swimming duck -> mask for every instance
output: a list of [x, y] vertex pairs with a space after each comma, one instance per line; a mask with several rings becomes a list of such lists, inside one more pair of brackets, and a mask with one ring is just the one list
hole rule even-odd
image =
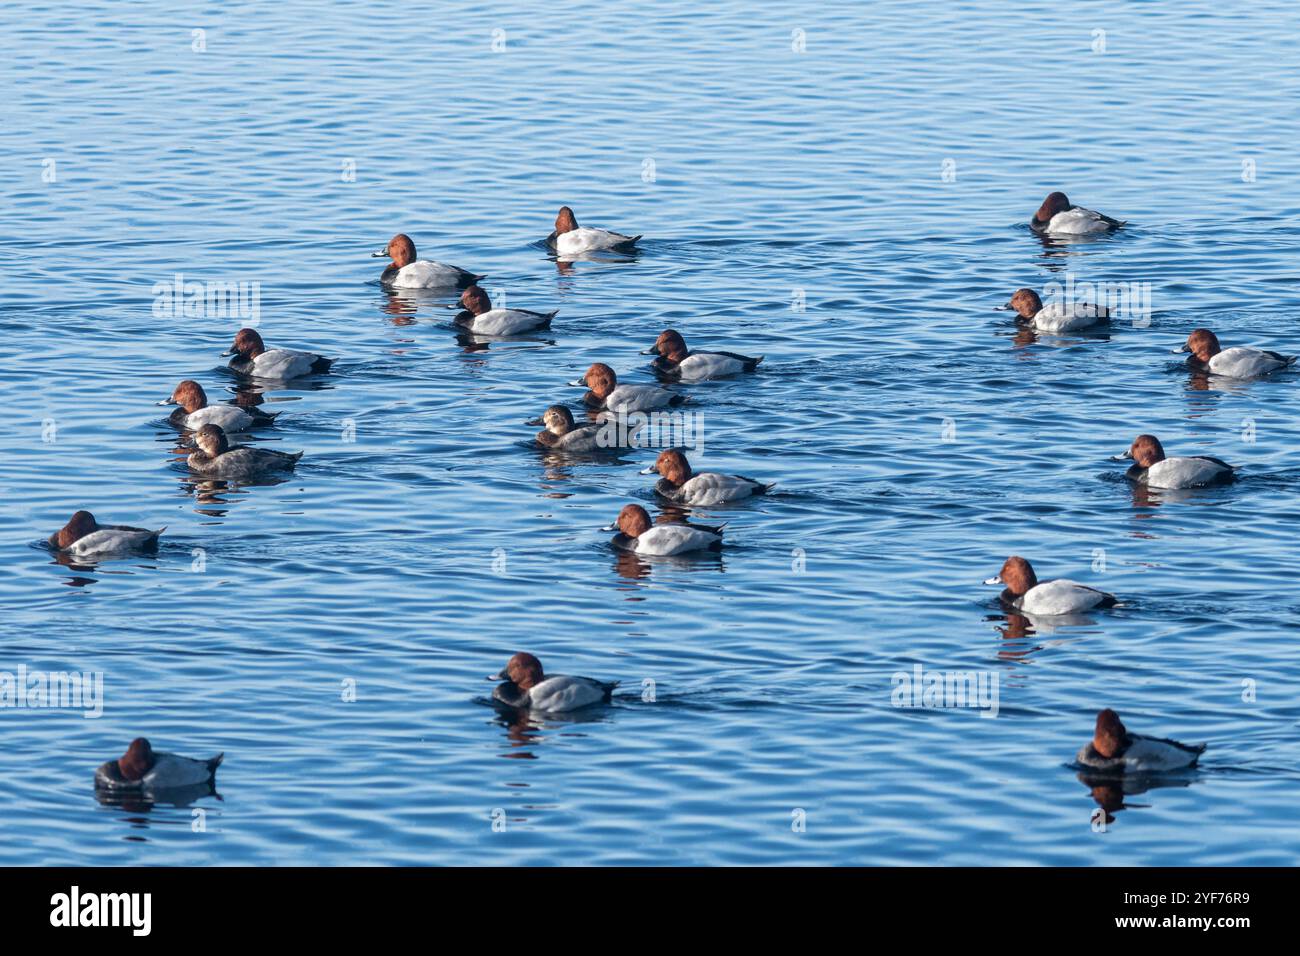
[[1037, 232], [1059, 235], [1082, 235], [1108, 232], [1120, 228], [1124, 222], [1083, 207], [1072, 205], [1064, 192], [1055, 191], [1048, 195], [1031, 220], [1031, 227]]
[[613, 547], [641, 554], [656, 556], [669, 556], [707, 550], [721, 550], [723, 526], [711, 527], [692, 525], [685, 522], [672, 522], [653, 524], [646, 510], [638, 504], [628, 504], [622, 508], [615, 523], [599, 530], [618, 532], [611, 541]]
[[544, 426], [544, 430], [537, 434], [536, 440], [539, 445], [552, 450], [574, 452], [610, 451], [637, 446], [636, 437], [644, 423], [636, 423], [620, 428], [615, 420], [602, 416], [599, 422], [576, 425], [572, 413], [565, 405], [549, 406], [540, 417], [524, 423], [533, 426]]
[[668, 500], [691, 505], [715, 505], [767, 493], [775, 484], [765, 484], [746, 477], [709, 472], [693, 474], [686, 456], [677, 449], [661, 451], [653, 465], [641, 471], [642, 475], [657, 473], [661, 476], [654, 489], [656, 494]]
[[267, 350], [259, 333], [253, 328], [242, 328], [236, 335], [233, 345], [222, 356], [235, 356], [227, 366], [237, 373], [263, 379], [283, 381], [308, 375], [328, 372], [334, 360], [322, 357], [313, 353], [284, 349]]
[[1235, 467], [1213, 456], [1166, 457], [1162, 444], [1155, 436], [1143, 434], [1137, 437], [1128, 450], [1112, 458], [1112, 460], [1134, 460], [1135, 464], [1127, 470], [1126, 475], [1130, 480], [1153, 488], [1176, 489], [1201, 487], [1231, 482], [1235, 476]]
[[516, 335], [549, 328], [552, 320], [559, 310], [543, 313], [517, 309], [493, 308], [487, 292], [477, 286], [471, 286], [462, 292], [460, 299], [463, 311], [458, 314], [455, 320], [456, 325], [474, 334], [502, 336]]
[[1150, 737], [1128, 732], [1115, 711], [1108, 708], [1098, 712], [1093, 739], [1083, 746], [1075, 757], [1078, 764], [1097, 770], [1125, 773], [1157, 773], [1193, 767], [1207, 747], [1205, 743], [1190, 746], [1170, 739]]
[[1204, 328], [1191, 331], [1185, 345], [1173, 351], [1177, 353], [1191, 352], [1187, 363], [1195, 369], [1227, 377], [1244, 379], [1262, 376], [1294, 364], [1298, 356], [1288, 356], [1275, 352], [1240, 346], [1223, 350], [1215, 333]]
[[753, 372], [764, 356], [750, 357], [730, 352], [701, 351], [688, 352], [684, 339], [677, 331], [670, 329], [660, 333], [653, 347], [640, 354], [658, 354], [651, 364], [656, 373], [669, 380], [688, 381], [697, 381], [728, 376], [744, 372]]
[[245, 446], [230, 446], [223, 430], [218, 425], [208, 424], [203, 426], [195, 433], [194, 440], [197, 449], [187, 457], [187, 464], [191, 471], [204, 477], [234, 479], [250, 478], [281, 471], [292, 471], [304, 452], [291, 453]]
[[545, 676], [540, 661], [532, 654], [521, 652], [513, 655], [501, 672], [488, 678], [505, 682], [494, 688], [493, 698], [509, 707], [547, 712], [565, 712], [610, 700], [618, 682], [604, 682], [589, 678], [558, 675]]
[[1083, 302], [1067, 303], [1056, 301], [1045, 307], [1036, 291], [1031, 289], [1023, 288], [1016, 291], [1008, 303], [998, 309], [1015, 311], [1018, 317], [1036, 330], [1051, 333], [1072, 332], [1107, 324], [1110, 320], [1109, 311], [1103, 306]]
[[562, 256], [598, 251], [631, 252], [640, 235], [630, 236], [603, 229], [588, 227], [579, 227], [571, 207], [563, 206], [557, 215], [554, 231], [547, 237], [547, 244]]
[[372, 254], [372, 257], [389, 257], [392, 261], [383, 271], [380, 280], [382, 284], [399, 289], [446, 288], [463, 288], [474, 284], [487, 276], [474, 274], [458, 267], [431, 260], [417, 259], [415, 245], [407, 234], [396, 234], [384, 248]]
[[1058, 579], [1039, 583], [1032, 567], [1026, 559], [1017, 556], [1007, 558], [998, 575], [984, 581], [986, 585], [1003, 584], [1005, 588], [999, 597], [1003, 604], [1030, 614], [1047, 616], [1072, 614], [1096, 608], [1113, 607], [1118, 600], [1112, 595], [1067, 579]]
[[99, 554], [156, 551], [159, 537], [166, 529], [151, 530], [127, 526], [99, 525], [91, 512], [80, 510], [75, 513], [64, 527], [47, 538], [51, 549], [78, 556]]
[[133, 740], [122, 758], [107, 761], [95, 771], [95, 785], [102, 789], [155, 791], [193, 786], [213, 782], [216, 770], [223, 761], [224, 753], [208, 759], [195, 759], [168, 753], [154, 751], [146, 737]]
[[216, 424], [228, 433], [241, 432], [255, 426], [271, 424], [278, 413], [268, 413], [256, 407], [246, 408], [228, 404], [208, 405], [206, 394], [200, 384], [192, 380], [184, 380], [178, 384], [169, 398], [158, 403], [160, 405], [180, 405], [169, 416], [169, 422], [176, 427], [196, 430], [204, 424]]
[[687, 401], [688, 397], [682, 394], [673, 392], [656, 385], [618, 385], [615, 371], [607, 365], [595, 362], [581, 378], [569, 384], [576, 386], [586, 386], [589, 390], [583, 397], [584, 404], [593, 408], [603, 408], [617, 412], [632, 412], [645, 411], [679, 405]]

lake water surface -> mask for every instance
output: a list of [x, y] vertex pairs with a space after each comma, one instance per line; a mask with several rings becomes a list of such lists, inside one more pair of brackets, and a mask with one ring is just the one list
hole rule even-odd
[[[309, 4], [274, 4], [100, 4], [0, 10], [0, 152], [6, 158], [0, 231], [0, 670], [103, 672], [103, 716], [67, 709], [0, 709], [0, 863], [237, 864], [1292, 864], [1300, 859], [1297, 544], [1300, 515], [1300, 374], [1234, 386], [1192, 377], [1171, 352], [1198, 325], [1233, 343], [1300, 351], [1298, 12], [1293, 3], [796, 3]], [[685, 387], [705, 429], [695, 466], [779, 482], [772, 496], [696, 514], [728, 528], [720, 558], [646, 562], [613, 552], [600, 529], [629, 501], [654, 509], [649, 451], [583, 462], [540, 455], [523, 421], [582, 393], [565, 385], [600, 360], [631, 382], [653, 381], [640, 351], [671, 326], [692, 345], [765, 355], [760, 374]], [[166, 315], [154, 290], [181, 274], [184, 282], [256, 282], [259, 328], [268, 342], [338, 357], [334, 374], [267, 391], [264, 407], [283, 414], [259, 439], [306, 455], [289, 481], [236, 488], [195, 485], [175, 459], [176, 435], [155, 403], [186, 377], [227, 401], [238, 383], [222, 366], [240, 317]], [[486, 273], [488, 291], [521, 308], [560, 309], [551, 332], [482, 349], [458, 343], [443, 296], [388, 296], [371, 253], [402, 230], [424, 255]], [[1135, 794], [1095, 787], [1068, 766], [1105, 705], [1138, 731], [1210, 743], [1200, 771]], [[1108, 335], [1035, 340], [992, 309], [1019, 287], [1102, 280], [1138, 284], [1150, 293], [1150, 320], [1118, 323]], [[217, 792], [181, 806], [100, 804], [91, 774], [136, 735], [194, 757], [225, 751]], [[612, 706], [570, 720], [516, 721], [487, 707], [488, 675], [525, 648], [551, 669], [623, 682]], [[1001, 613], [990, 578], [1010, 553], [1122, 597], [1122, 607], [1056, 626]], [[1172, 453], [1217, 454], [1243, 469], [1235, 486], [1178, 496], [1134, 492], [1111, 461], [1140, 431], [1158, 434]], [[39, 546], [78, 507], [112, 522], [168, 528], [158, 556], [69, 568]], [[894, 707], [894, 675], [916, 668], [997, 678], [997, 711]], [[557, 263], [538, 243], [565, 202], [583, 222], [646, 235], [632, 261]], [[1046, 193], [1056, 188], [1131, 225], [1095, 243], [1043, 244], [1025, 224]]]

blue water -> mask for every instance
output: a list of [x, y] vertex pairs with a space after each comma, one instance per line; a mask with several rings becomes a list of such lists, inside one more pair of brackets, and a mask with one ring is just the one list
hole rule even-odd
[[[1201, 325], [1230, 343], [1300, 351], [1300, 198], [1294, 4], [827, 3], [666, 5], [636, 0], [610, 4], [99, 4], [0, 10], [1, 192], [0, 669], [102, 671], [104, 712], [0, 708], [0, 863], [777, 863], [1290, 864], [1300, 859], [1296, 546], [1300, 403], [1295, 372], [1230, 388], [1190, 376], [1169, 351]], [[720, 559], [645, 562], [614, 553], [599, 530], [629, 501], [654, 508], [647, 454], [563, 462], [533, 450], [524, 420], [581, 393], [564, 385], [601, 360], [627, 381], [652, 382], [640, 351], [671, 326], [693, 345], [766, 355], [759, 375], [685, 387], [706, 425], [701, 467], [779, 482], [772, 496], [696, 515], [728, 526]], [[264, 394], [281, 420], [258, 439], [306, 455], [291, 481], [231, 489], [188, 481], [157, 402], [185, 377], [228, 401], [237, 382], [221, 366], [239, 318], [155, 316], [153, 287], [181, 272], [188, 281], [259, 282], [262, 336], [338, 358], [334, 374]], [[387, 296], [370, 253], [403, 230], [425, 255], [479, 271], [512, 306], [561, 310], [550, 333], [476, 350], [458, 343], [441, 296]], [[994, 310], [1013, 290], [1067, 278], [1151, 283], [1152, 318], [1102, 335], [1033, 341]], [[1093, 812], [1120, 799], [1067, 767], [1105, 705], [1137, 731], [1210, 743], [1200, 771], [1129, 794], [1103, 829]], [[91, 773], [136, 735], [194, 757], [225, 751], [217, 792], [186, 803], [100, 804]], [[552, 670], [623, 681], [613, 705], [572, 720], [509, 720], [487, 706], [487, 676], [524, 648]], [[1003, 614], [984, 580], [1010, 555], [1121, 596], [1122, 607], [1058, 627]], [[1217, 454], [1243, 469], [1234, 487], [1182, 496], [1134, 493], [1108, 458], [1147, 430], [1175, 453]], [[168, 527], [158, 556], [69, 568], [38, 546], [79, 507], [115, 523]], [[894, 707], [892, 674], [915, 667], [998, 676], [999, 714]], [[587, 223], [646, 235], [634, 261], [557, 264], [538, 243], [565, 202]], [[1099, 242], [1043, 244], [1024, 225], [1048, 190], [1131, 222]]]

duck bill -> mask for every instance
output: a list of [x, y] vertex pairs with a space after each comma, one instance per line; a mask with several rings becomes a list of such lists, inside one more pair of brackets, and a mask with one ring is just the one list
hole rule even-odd
[[176, 401], [171, 398], [168, 398], [157, 402], [156, 403], [157, 406], [168, 406], [178, 404]]
[[222, 357], [227, 357], [234, 356], [238, 354], [238, 350], [232, 348], [220, 353]]
[[998, 575], [984, 580], [983, 585], [999, 585], [1003, 584], [1002, 578]]
[[1116, 461], [1121, 461], [1133, 459], [1133, 455], [1131, 449], [1129, 449], [1118, 455], [1111, 456], [1109, 460]]
[[995, 311], [1011, 311], [1013, 307], [1010, 303], [996, 306], [992, 309]]
[[505, 669], [493, 675], [487, 675], [486, 680], [494, 682], [508, 680], [508, 676]]
[[640, 351], [640, 355], [653, 355], [658, 353], [658, 350], [654, 347], [644, 350]]
[[386, 248], [369, 254], [371, 258], [383, 258], [389, 256]]
[[653, 465], [644, 469], [643, 469], [638, 472], [639, 475], [649, 475], [657, 473], [657, 468]]
[[610, 525], [604, 526], [598, 529], [599, 531], [608, 533], [609, 532], [614, 532], [618, 530], [617, 523], [611, 523]]
[[566, 383], [569, 387], [588, 387], [584, 377], [580, 379]]
[[535, 426], [539, 427], [544, 425], [544, 422], [541, 417], [525, 421], [524, 424], [528, 426]]
[[1190, 349], [1186, 343], [1178, 348], [1171, 350], [1172, 354], [1180, 354], [1190, 352]]

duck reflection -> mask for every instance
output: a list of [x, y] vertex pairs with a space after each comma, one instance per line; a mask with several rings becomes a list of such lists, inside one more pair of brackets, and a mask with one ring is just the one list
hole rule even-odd
[[1124, 797], [1138, 795], [1156, 789], [1172, 787], [1187, 787], [1201, 778], [1199, 771], [1183, 771], [1176, 774], [1129, 774], [1109, 775], [1095, 771], [1085, 770], [1077, 774], [1077, 778], [1090, 792], [1091, 797], [1100, 808], [1093, 813], [1093, 826], [1098, 827], [1103, 823], [1109, 825], [1115, 822], [1115, 814], [1126, 809], [1149, 809], [1150, 804], [1128, 804]]
[[498, 755], [508, 759], [537, 760], [540, 756], [536, 748], [545, 743], [549, 735], [586, 736], [576, 730], [583, 724], [612, 722], [609, 707], [591, 708], [564, 713], [540, 713], [525, 709], [512, 708], [493, 698], [489, 702], [496, 712], [494, 722], [503, 728], [508, 750]]
[[726, 565], [720, 552], [700, 551], [684, 555], [662, 556], [645, 556], [629, 551], [614, 549], [615, 553], [613, 565], [614, 572], [624, 579], [636, 580], [650, 576], [655, 569], [702, 570], [725, 572]]
[[591, 263], [595, 265], [635, 264], [641, 258], [642, 252], [638, 247], [626, 252], [602, 251], [597, 251], [550, 256], [556, 267], [558, 275], [566, 277], [576, 275], [575, 263]]
[[226, 516], [230, 509], [226, 506], [237, 503], [249, 494], [243, 489], [247, 486], [270, 486], [283, 483], [289, 478], [267, 478], [254, 481], [238, 482], [219, 479], [201, 479], [190, 475], [178, 476], [178, 482], [186, 498], [192, 496], [200, 507], [194, 509], [196, 513], [218, 518]]
[[[1087, 614], [1070, 614], [1047, 617], [1027, 614], [1017, 611], [1006, 610], [1001, 613], [985, 616], [984, 621], [993, 623], [1001, 635], [1004, 646], [998, 650], [997, 657], [1003, 661], [1027, 663], [1033, 655], [1044, 649], [1063, 646], [1076, 639], [1074, 634], [1066, 629], [1073, 628], [1097, 627], [1098, 621]], [[1061, 636], [1053, 640], [1036, 640], [1059, 632]]]
[[1220, 490], [1216, 488], [1152, 488], [1148, 485], [1136, 482], [1130, 482], [1130, 494], [1132, 505], [1135, 509], [1146, 510], [1146, 514], [1134, 514], [1134, 519], [1148, 519], [1155, 516], [1152, 512], [1165, 504], [1197, 503], [1212, 504], [1222, 500]]
[[396, 289], [385, 287], [385, 296], [380, 303], [380, 310], [390, 324], [396, 326], [410, 326], [416, 324], [421, 309], [438, 316], [442, 310], [452, 307], [448, 302], [455, 302], [459, 292], [454, 288], [408, 289]]
[[[208, 797], [215, 797], [219, 802], [224, 800], [212, 782], [168, 789], [156, 791], [126, 791], [95, 788], [95, 799], [102, 806], [121, 809], [127, 812], [146, 815], [152, 812], [155, 806], [168, 808], [183, 809], [191, 807], [196, 801]], [[147, 827], [150, 821], [147, 817], [127, 818], [126, 822]], [[190, 822], [188, 817], [183, 821], [187, 826]]]

